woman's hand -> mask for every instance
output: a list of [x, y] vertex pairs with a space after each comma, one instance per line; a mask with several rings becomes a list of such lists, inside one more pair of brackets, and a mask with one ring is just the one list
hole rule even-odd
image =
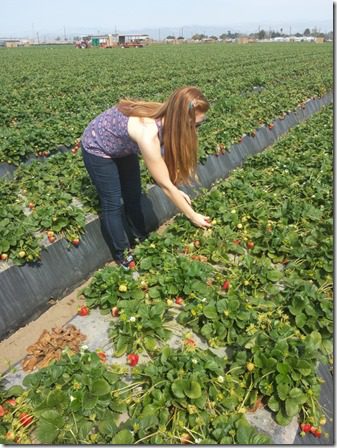
[[191, 200], [189, 196], [184, 192], [182, 190], [178, 190], [183, 197], [190, 206], [191, 204]]
[[191, 222], [196, 226], [204, 229], [212, 227], [211, 221], [210, 217], [202, 215], [198, 213], [194, 213], [190, 219]]

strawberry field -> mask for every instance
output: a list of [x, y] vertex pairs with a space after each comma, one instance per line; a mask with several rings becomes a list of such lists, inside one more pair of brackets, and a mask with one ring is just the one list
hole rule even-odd
[[[185, 217], [177, 216], [161, 234], [154, 233], [134, 250], [139, 277], [110, 264], [96, 272], [89, 286], [81, 292], [86, 302], [78, 318], [84, 321], [97, 309], [109, 323], [107, 349], [62, 348], [57, 359], [24, 377], [23, 384], [0, 389], [0, 443], [103, 444], [271, 444], [270, 435], [251, 426], [249, 416], [261, 407], [270, 412], [278, 425], [286, 427], [296, 420], [304, 441], [327, 436], [325, 426], [331, 417], [319, 403], [322, 380], [317, 373], [317, 365], [333, 366], [333, 300], [332, 131], [332, 105], [290, 131], [273, 146], [248, 160], [194, 200], [194, 207], [213, 218], [211, 230], [195, 229]], [[275, 118], [284, 118], [298, 106], [305, 108], [308, 100], [332, 90], [332, 45], [265, 45], [246, 46], [214, 45], [152, 46], [139, 50], [78, 50], [71, 48], [43, 48], [0, 50], [4, 62], [0, 69], [0, 91], [5, 100], [0, 110], [0, 159], [17, 167], [13, 178], [0, 178], [0, 268], [39, 264], [41, 252], [65, 237], [70, 247], [81, 246], [87, 224], [99, 211], [97, 199], [78, 153], [78, 139], [89, 120], [123, 96], [163, 100], [179, 85], [198, 84], [212, 103], [207, 121], [200, 129], [200, 158], [203, 162], [208, 154], [222, 154], [246, 135], [255, 136], [256, 129], [261, 126], [272, 132]], [[144, 190], [152, 182], [143, 170]], [[72, 151], [58, 152], [59, 145], [69, 146]]]
[[[121, 49], [80, 51], [76, 49], [51, 47], [16, 49], [12, 51], [1, 50], [2, 64], [0, 68], [0, 91], [3, 101], [0, 110], [0, 162], [21, 165], [15, 172], [15, 181], [0, 179], [0, 255], [3, 261], [18, 264], [39, 261], [42, 248], [60, 238], [66, 237], [70, 243], [79, 239], [85, 225], [85, 216], [97, 210], [97, 201], [80, 156], [76, 154], [78, 140], [87, 124], [94, 116], [110, 106], [124, 96], [157, 100], [163, 100], [176, 88], [182, 85], [197, 84], [204, 92], [212, 104], [207, 121], [200, 130], [200, 156], [202, 161], [208, 153], [222, 153], [245, 135], [255, 135], [256, 127], [269, 126], [272, 132], [272, 121], [278, 117], [283, 118], [296, 107], [311, 98], [324, 95], [332, 89], [332, 45], [271, 45], [243, 46], [210, 45], [202, 46], [151, 46], [140, 52], [134, 49], [127, 53]], [[72, 147], [73, 151], [49, 157], [61, 145]], [[21, 164], [29, 157], [38, 157], [29, 167]], [[151, 182], [143, 169], [144, 188]]]
[[[324, 431], [325, 415], [318, 401], [321, 381], [316, 372], [317, 362], [332, 363], [332, 194], [331, 187], [332, 165], [332, 107], [328, 108], [298, 127], [265, 152], [248, 160], [243, 167], [234, 171], [227, 180], [220, 182], [195, 201], [213, 218], [212, 230], [197, 230], [185, 219], [178, 216], [160, 237], [156, 233], [136, 248], [135, 255], [140, 275], [136, 280], [132, 274], [110, 266], [98, 271], [91, 283], [83, 292], [89, 309], [98, 307], [103, 314], [112, 314], [109, 332], [113, 357], [124, 357], [130, 366], [107, 362], [107, 353], [83, 350], [76, 355], [64, 349], [61, 360], [25, 377], [24, 390], [17, 386], [2, 392], [2, 417], [0, 429], [3, 439], [13, 437], [23, 443], [38, 441], [42, 443], [115, 443], [174, 444], [179, 443], [224, 444], [265, 444], [271, 440], [248, 424], [246, 416], [258, 403], [271, 411], [279, 425], [287, 425], [295, 416], [302, 425], [303, 436], [307, 430], [319, 438]], [[172, 347], [170, 341], [174, 335], [180, 340], [180, 347]]]

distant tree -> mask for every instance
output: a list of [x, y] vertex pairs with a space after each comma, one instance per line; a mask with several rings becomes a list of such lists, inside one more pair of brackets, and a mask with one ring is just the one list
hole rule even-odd
[[176, 39], [180, 40], [184, 40], [184, 37], [182, 36], [180, 36]]
[[170, 35], [165, 38], [167, 39], [171, 39], [169, 40], [175, 39], [175, 36], [171, 35]]
[[62, 40], [61, 39], [60, 35], [59, 37], [58, 35], [55, 40], [58, 41]]
[[226, 39], [232, 39], [236, 37], [237, 37], [237, 35], [230, 32], [232, 31], [228, 30], [226, 35], [225, 33], [224, 33], [219, 36], [219, 38], [223, 40]]
[[295, 36], [297, 37], [301, 37], [304, 36], [300, 33], [296, 33]]
[[207, 38], [207, 35], [203, 34], [196, 34], [192, 36], [192, 40], [202, 40], [203, 38]]
[[213, 35], [209, 37], [211, 38], [209, 39], [218, 40], [218, 37]]
[[310, 36], [311, 34], [309, 27], [308, 29], [307, 27], [304, 31], [303, 35], [306, 36]]
[[273, 30], [272, 32], [271, 30], [271, 38], [280, 37], [281, 37], [281, 34], [280, 33]]
[[257, 35], [259, 40], [262, 40], [266, 38], [266, 31], [262, 29], [262, 30], [259, 31]]

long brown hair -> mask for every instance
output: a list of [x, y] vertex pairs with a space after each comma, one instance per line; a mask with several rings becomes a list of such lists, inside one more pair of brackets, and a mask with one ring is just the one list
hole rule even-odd
[[195, 173], [197, 162], [198, 142], [195, 124], [196, 112], [206, 113], [209, 108], [209, 104], [206, 98], [197, 87], [190, 86], [176, 89], [165, 103], [138, 101], [128, 99], [122, 100], [118, 103], [118, 110], [127, 116], [147, 117], [157, 119], [164, 118], [164, 123], [162, 131], [164, 151], [164, 159], [168, 169], [171, 181], [175, 184], [180, 183], [190, 183]]

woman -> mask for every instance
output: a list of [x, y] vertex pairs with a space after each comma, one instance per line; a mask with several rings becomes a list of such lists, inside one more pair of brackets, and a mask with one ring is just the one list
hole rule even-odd
[[123, 100], [92, 120], [84, 132], [81, 141], [84, 163], [99, 196], [102, 210], [102, 226], [114, 249], [116, 262], [127, 268], [135, 265], [131, 254], [125, 255], [130, 247], [129, 241], [122, 222], [122, 213], [121, 198], [123, 198], [126, 215], [136, 237], [143, 240], [146, 236], [145, 225], [140, 203], [141, 193], [141, 184], [138, 154], [141, 154], [152, 177], [178, 209], [197, 227], [206, 228], [211, 226], [208, 217], [194, 211], [189, 196], [175, 186], [179, 183], [189, 183], [194, 176], [197, 164], [197, 140], [196, 129], [202, 122], [209, 107], [209, 103], [197, 87], [185, 87], [177, 90], [163, 103]]

